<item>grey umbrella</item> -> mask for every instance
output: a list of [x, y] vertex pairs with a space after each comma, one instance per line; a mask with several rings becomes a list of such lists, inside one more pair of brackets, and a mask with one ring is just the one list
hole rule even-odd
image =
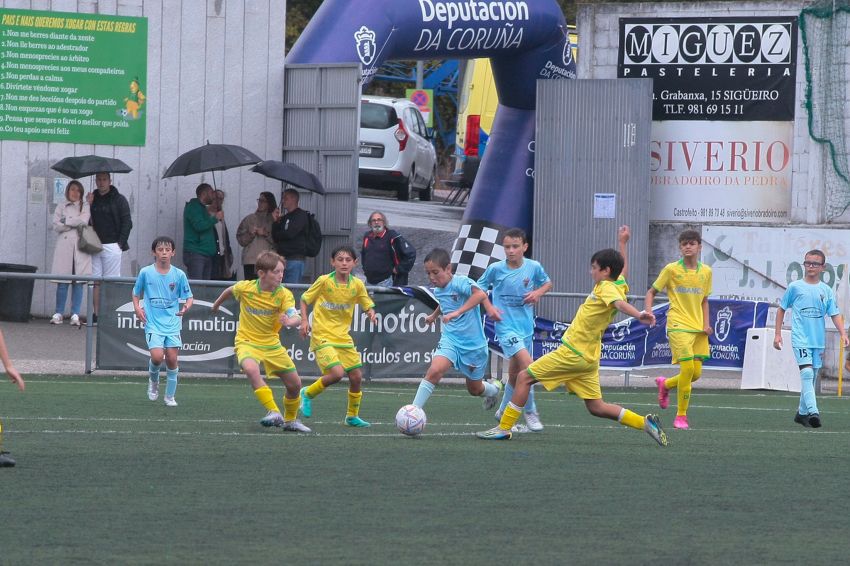
[[132, 171], [132, 168], [119, 159], [103, 157], [95, 155], [67, 157], [54, 164], [51, 168], [62, 174], [75, 179], [88, 176], [94, 175], [100, 172], [119, 173], [128, 173]]
[[325, 194], [325, 190], [321, 182], [316, 175], [309, 172], [294, 164], [273, 160], [266, 160], [252, 167], [251, 171], [260, 173], [267, 177], [274, 178], [295, 186], [301, 188], [323, 195]]
[[[208, 143], [188, 151], [178, 157], [168, 168], [162, 178], [178, 176], [185, 176], [203, 172], [226, 170], [232, 168], [259, 163], [262, 159], [247, 149], [237, 145], [221, 144], [212, 144]], [[214, 183], [216, 178], [212, 175]]]

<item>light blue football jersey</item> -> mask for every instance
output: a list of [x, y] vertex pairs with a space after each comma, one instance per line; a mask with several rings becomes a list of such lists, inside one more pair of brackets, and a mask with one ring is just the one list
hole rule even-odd
[[185, 273], [179, 268], [172, 266], [167, 274], [160, 274], [156, 269], [156, 265], [152, 264], [141, 269], [133, 289], [133, 295], [143, 297], [144, 307], [147, 320], [144, 332], [165, 335], [175, 335], [181, 333], [182, 319], [176, 315], [179, 309], [179, 300], [185, 300], [193, 296]]
[[[441, 342], [446, 341], [460, 349], [467, 350], [477, 349], [486, 346], [486, 342], [480, 310], [480, 304], [476, 306], [457, 318], [442, 324], [442, 331]], [[440, 305], [442, 316], [458, 310], [471, 296], [474, 288], [480, 288], [476, 282], [466, 276], [454, 275], [451, 280], [444, 288], [436, 287], [433, 291]]]
[[792, 346], [796, 348], [825, 348], [825, 325], [824, 316], [833, 316], [839, 313], [834, 294], [831, 288], [822, 281], [812, 285], [803, 280], [798, 280], [789, 284], [780, 302], [780, 306], [786, 310], [792, 309]]
[[521, 266], [515, 269], [509, 267], [506, 260], [499, 261], [488, 266], [478, 283], [485, 291], [492, 288], [492, 301], [495, 307], [502, 311], [501, 321], [495, 323], [495, 331], [498, 336], [513, 334], [522, 337], [527, 337], [533, 335], [534, 325], [534, 305], [522, 303], [527, 293], [538, 288], [550, 280], [548, 275], [539, 262], [530, 259], [524, 258]]

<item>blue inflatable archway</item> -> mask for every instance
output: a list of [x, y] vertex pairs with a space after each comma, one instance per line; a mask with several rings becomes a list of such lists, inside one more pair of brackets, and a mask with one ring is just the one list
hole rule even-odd
[[325, 0], [288, 55], [286, 62], [310, 64], [344, 62], [361, 62], [364, 84], [368, 83], [383, 62], [389, 60], [490, 58], [500, 103], [487, 147], [463, 218], [461, 230], [451, 255], [457, 273], [478, 277], [488, 264], [503, 257], [500, 233], [509, 227], [520, 227], [532, 236], [533, 185], [536, 81], [542, 79], [576, 78], [565, 18], [557, 2], [551, 0]]

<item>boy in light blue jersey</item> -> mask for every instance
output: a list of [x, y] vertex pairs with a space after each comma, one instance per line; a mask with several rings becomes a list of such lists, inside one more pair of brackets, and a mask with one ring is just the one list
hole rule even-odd
[[[495, 332], [504, 356], [509, 359], [508, 377], [501, 403], [494, 417], [499, 420], [513, 393], [518, 373], [533, 362], [531, 355], [534, 326], [534, 306], [544, 294], [552, 288], [552, 282], [540, 263], [524, 257], [528, 245], [525, 232], [517, 227], [505, 231], [503, 243], [506, 259], [489, 265], [477, 283], [485, 290], [492, 289], [492, 304], [501, 316], [501, 321], [495, 322]], [[544, 428], [538, 413], [532, 388], [523, 411], [529, 431], [540, 432]]]
[[829, 316], [840, 334], [841, 340], [845, 348], [850, 344], [844, 328], [832, 289], [820, 280], [825, 264], [825, 254], [819, 250], [811, 250], [805, 255], [803, 265], [805, 269], [804, 279], [790, 283], [780, 302], [776, 317], [774, 347], [780, 351], [783, 344], [781, 332], [785, 313], [789, 308], [793, 310], [791, 329], [793, 352], [800, 370], [801, 382], [801, 391], [799, 407], [793, 421], [805, 427], [820, 428], [822, 424], [816, 401], [815, 387], [817, 372], [822, 365], [822, 356], [825, 346], [825, 333], [824, 316]]
[[[149, 370], [148, 398], [153, 401], [158, 400], [159, 390], [159, 373], [163, 359], [165, 359], [167, 380], [165, 399], [166, 406], [176, 407], [177, 403], [174, 398], [178, 380], [178, 351], [182, 345], [181, 333], [182, 327], [182, 317], [193, 304], [192, 294], [185, 272], [170, 264], [175, 253], [175, 243], [170, 237], [159, 236], [153, 242], [151, 248], [155, 259], [154, 263], [141, 269], [134, 286], [132, 299], [136, 316], [145, 324], [145, 336], [150, 353]], [[184, 302], [182, 309], [179, 302]]]
[[467, 390], [471, 395], [484, 397], [484, 409], [490, 411], [496, 404], [500, 386], [483, 379], [489, 355], [489, 349], [484, 333], [479, 304], [486, 301], [487, 314], [496, 320], [501, 320], [498, 312], [490, 305], [485, 292], [470, 278], [453, 274], [448, 252], [437, 247], [427, 255], [424, 262], [426, 272], [432, 285], [439, 305], [426, 319], [427, 324], [433, 324], [442, 313], [442, 335], [429, 368], [419, 387], [412, 403], [422, 409], [444, 374], [453, 367], [465, 375]]

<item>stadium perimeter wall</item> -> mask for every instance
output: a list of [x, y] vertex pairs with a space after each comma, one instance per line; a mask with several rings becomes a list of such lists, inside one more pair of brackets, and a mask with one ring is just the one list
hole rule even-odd
[[[280, 159], [282, 154], [283, 73], [286, 0], [258, 0], [244, 1], [197, 0], [178, 2], [170, 0], [4, 0], [3, 8], [143, 17], [148, 19], [147, 76], [143, 80], [147, 115], [146, 142], [142, 147], [2, 140], [0, 148], [0, 263], [35, 265], [42, 274], [50, 269], [56, 237], [50, 226], [55, 205], [51, 190], [40, 199], [30, 198], [31, 179], [44, 178], [50, 190], [56, 177], [63, 177], [49, 167], [65, 156], [94, 154], [121, 159], [134, 169], [132, 173], [113, 175], [113, 183], [129, 201], [134, 225], [123, 261], [122, 276], [136, 275], [138, 268], [150, 262], [150, 243], [157, 234], [173, 236], [182, 250], [184, 203], [192, 198], [199, 182], [213, 182], [210, 174], [161, 179], [163, 172], [179, 154], [208, 142], [237, 144], [248, 148], [262, 158]], [[227, 193], [224, 209], [237, 264], [241, 263], [234, 233], [242, 217], [255, 210], [257, 194], [264, 190], [279, 192], [281, 184], [242, 168], [215, 174], [216, 185]], [[32, 314], [44, 316], [53, 312], [56, 286], [40, 280], [35, 285]], [[87, 191], [93, 189], [93, 177], [82, 180]]]
[[[726, 2], [647, 2], [635, 4], [614, 4], [596, 3], [580, 4], [578, 8], [577, 25], [581, 39], [577, 70], [579, 79], [608, 79], [617, 78], [620, 18], [750, 17], [759, 16], [799, 16], [802, 9], [812, 3], [795, 1], [743, 1], [734, 3]], [[822, 187], [822, 172], [827, 166], [827, 149], [810, 138], [807, 125], [807, 112], [805, 106], [805, 63], [798, 22], [796, 86], [792, 168], [791, 206], [788, 223], [764, 225], [779, 227], [786, 226], [836, 228], [847, 228], [850, 224], [850, 216], [847, 212], [826, 224], [825, 197]], [[650, 225], [648, 270], [651, 279], [665, 264], [679, 258], [676, 236], [685, 227], [701, 225], [653, 221]], [[758, 226], [762, 224], [747, 222], [712, 222], [711, 224], [728, 224], [740, 226]], [[850, 89], [845, 89], [846, 95], [850, 105]]]

